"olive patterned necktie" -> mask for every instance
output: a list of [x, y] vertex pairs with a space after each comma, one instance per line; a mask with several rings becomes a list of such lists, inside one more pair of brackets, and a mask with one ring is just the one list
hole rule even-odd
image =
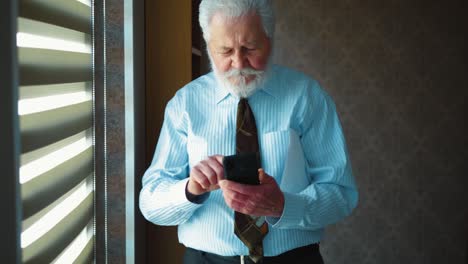
[[[234, 230], [239, 239], [249, 248], [249, 257], [256, 263], [263, 258], [263, 239], [268, 232], [268, 225], [265, 221], [265, 216], [257, 217], [235, 212], [235, 226]], [[256, 153], [257, 160], [260, 160], [257, 130], [253, 113], [248, 103], [247, 99], [243, 98], [238, 102], [236, 134], [236, 154], [247, 153]], [[259, 166], [260, 168], [260, 162], [258, 162]]]

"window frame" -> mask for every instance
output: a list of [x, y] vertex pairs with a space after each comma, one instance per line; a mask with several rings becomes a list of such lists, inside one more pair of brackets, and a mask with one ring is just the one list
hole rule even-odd
[[[95, 263], [105, 263], [123, 255], [129, 263], [140, 263], [145, 261], [145, 232], [144, 221], [138, 208], [138, 194], [141, 187], [141, 177], [145, 168], [145, 111], [144, 98], [145, 94], [144, 35], [144, 0], [128, 0], [113, 4], [104, 0], [93, 0], [95, 43], [104, 39], [105, 31], [111, 32], [112, 29], [106, 29], [105, 24], [110, 25], [122, 17], [115, 16], [112, 21], [106, 21], [104, 17], [105, 7], [109, 10], [118, 5], [119, 10], [124, 10], [124, 5], [132, 5], [133, 9], [127, 16], [133, 15], [133, 20], [129, 26], [133, 28], [133, 49], [124, 51], [133, 53], [133, 64], [129, 70], [133, 70], [132, 93], [126, 100], [131, 100], [134, 106], [131, 113], [123, 120], [133, 123], [126, 129], [134, 132], [134, 140], [122, 153], [125, 160], [128, 154], [133, 157], [127, 165], [133, 164], [131, 170], [133, 174], [126, 181], [133, 181], [133, 185], [128, 182], [119, 187], [123, 194], [133, 193], [133, 197], [124, 204], [125, 210], [119, 212], [123, 219], [134, 219], [134, 225], [126, 230], [125, 237], [119, 237], [119, 234], [101, 232], [107, 224], [105, 214], [103, 210], [105, 203], [106, 179], [102, 177], [96, 177], [96, 206]], [[19, 70], [16, 36], [18, 28], [17, 24], [19, 0], [2, 0], [0, 4], [0, 29], [2, 33], [2, 41], [0, 41], [0, 105], [0, 117], [3, 125], [0, 131], [0, 166], [3, 176], [0, 186], [0, 200], [5, 217], [0, 218], [3, 237], [1, 244], [2, 249], [9, 254], [2, 256], [2, 260], [7, 263], [22, 263], [22, 253], [20, 240], [21, 234], [21, 190], [19, 182], [20, 136], [18, 110], [18, 91], [19, 83], [18, 74]], [[94, 70], [96, 74], [95, 85], [96, 96], [94, 101], [104, 102], [105, 96], [110, 97], [104, 93], [105, 82], [104, 77], [104, 58], [105, 52], [104, 45], [95, 46]], [[100, 175], [106, 169], [103, 165], [105, 161], [105, 144], [99, 138], [104, 136], [104, 131], [100, 125], [96, 130], [96, 142], [95, 146], [96, 156], [96, 175]], [[110, 243], [108, 248], [106, 243], [109, 238], [121, 241], [135, 240], [132, 244], [127, 244], [124, 251]], [[102, 120], [105, 107], [102, 103], [98, 103], [95, 108], [95, 121], [97, 125]], [[124, 26], [127, 22], [127, 17], [125, 22], [120, 20], [118, 29], [123, 39]], [[117, 178], [111, 180], [106, 184], [114, 184], [121, 180]], [[122, 77], [122, 88], [129, 84], [124, 84], [126, 77]], [[127, 151], [130, 147], [134, 149], [131, 153]], [[128, 177], [125, 173], [119, 176]], [[113, 200], [109, 206], [115, 205]], [[124, 74], [123, 71], [117, 74]]]
[[0, 32], [2, 32], [2, 39], [0, 43], [0, 87], [0, 119], [2, 123], [2, 129], [0, 129], [0, 167], [3, 177], [0, 187], [0, 200], [3, 216], [0, 221], [3, 238], [0, 246], [4, 252], [9, 252], [9, 254], [2, 256], [2, 261], [9, 263], [20, 263], [21, 259], [20, 237], [21, 229], [21, 209], [20, 196], [19, 173], [19, 123], [17, 103], [18, 95], [18, 73], [16, 70], [18, 66], [17, 49], [16, 44], [17, 18], [18, 8], [16, 0], [5, 0], [0, 2]]

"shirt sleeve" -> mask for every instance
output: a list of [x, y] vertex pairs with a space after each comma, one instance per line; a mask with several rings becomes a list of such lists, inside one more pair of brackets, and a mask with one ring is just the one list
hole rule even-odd
[[300, 229], [313, 230], [323, 228], [344, 218], [357, 206], [358, 194], [341, 126], [336, 110], [334, 102], [319, 86], [316, 82], [312, 81], [307, 86], [305, 94], [296, 106], [297, 119], [300, 131], [300, 141], [304, 152], [306, 167], [306, 171], [310, 184], [303, 190], [297, 193], [284, 192], [285, 203], [282, 216], [277, 218], [267, 216], [267, 220], [274, 228], [287, 229]]
[[185, 191], [188, 180], [189, 170], [187, 148], [187, 124], [183, 112], [183, 104], [181, 96], [177, 94], [168, 104], [165, 111], [164, 121], [152, 163], [143, 176], [142, 185], [139, 200], [140, 209], [144, 217], [149, 221], [159, 225], [178, 225], [189, 219], [196, 209], [203, 205], [195, 203], [188, 200]]

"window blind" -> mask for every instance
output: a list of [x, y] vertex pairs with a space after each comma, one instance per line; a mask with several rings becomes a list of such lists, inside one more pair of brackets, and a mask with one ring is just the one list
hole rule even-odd
[[93, 101], [92, 10], [90, 0], [20, 0], [19, 11], [17, 41], [20, 70], [20, 80], [18, 110], [21, 134], [21, 153], [20, 178], [23, 213], [21, 239], [23, 263], [93, 263], [94, 219], [93, 204], [94, 190], [93, 134]]

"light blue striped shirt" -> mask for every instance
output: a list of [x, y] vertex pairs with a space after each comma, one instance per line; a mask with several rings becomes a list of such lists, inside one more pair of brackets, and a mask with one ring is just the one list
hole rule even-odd
[[[264, 239], [264, 256], [273, 256], [295, 248], [320, 241], [325, 226], [336, 222], [348, 215], [357, 204], [358, 196], [339, 119], [332, 99], [322, 90], [317, 82], [300, 73], [274, 64], [263, 87], [248, 99], [256, 120], [259, 138], [261, 161], [265, 172], [275, 178], [284, 193], [285, 205], [281, 218], [267, 217], [269, 232]], [[177, 92], [167, 105], [164, 122], [152, 163], [143, 177], [143, 187], [140, 194], [140, 208], [146, 219], [158, 225], [178, 225], [179, 241], [185, 246], [221, 255], [248, 255], [248, 249], [234, 234], [234, 212], [225, 203], [220, 189], [213, 191], [201, 205], [186, 200], [185, 189], [191, 167], [212, 154], [235, 155], [235, 135], [237, 106], [239, 99], [217, 84], [213, 72], [191, 82]]]

